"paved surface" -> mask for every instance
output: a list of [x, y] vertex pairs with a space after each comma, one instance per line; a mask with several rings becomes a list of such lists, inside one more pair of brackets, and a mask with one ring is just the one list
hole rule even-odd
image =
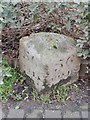
[[78, 105], [73, 107], [73, 105], [69, 107], [69, 104], [65, 105], [67, 106], [64, 105], [64, 106], [60, 104], [61, 105], [56, 104], [58, 105], [52, 105], [54, 104], [50, 105], [41, 104], [37, 105], [38, 104], [31, 102], [32, 103], [28, 102], [27, 102], [23, 101], [25, 102], [21, 102], [17, 104], [17, 103], [12, 106], [12, 104], [11, 106], [9, 102], [8, 107], [9, 108], [5, 109], [3, 108], [2, 110], [2, 105], [0, 102], [0, 119], [3, 118], [41, 118], [39, 119], [44, 118], [63, 118], [61, 119], [68, 118], [80, 118], [80, 120], [87, 118], [89, 120], [89, 114], [88, 103], [84, 103], [84, 104], [78, 106]]
[[2, 104], [0, 102], [0, 120], [2, 119]]

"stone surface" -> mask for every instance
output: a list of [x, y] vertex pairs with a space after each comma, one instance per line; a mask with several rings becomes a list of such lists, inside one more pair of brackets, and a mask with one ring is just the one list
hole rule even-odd
[[90, 111], [88, 111], [88, 120], [90, 120]]
[[76, 50], [75, 41], [71, 38], [67, 37], [64, 35], [62, 35], [54, 33], [46, 33], [42, 32], [42, 33], [31, 34], [30, 36], [25, 37], [20, 40], [19, 57], [19, 63], [21, 71], [24, 72], [33, 79], [36, 87], [39, 91], [45, 88], [44, 83], [46, 83], [50, 88], [53, 84], [54, 85], [61, 81], [64, 83], [76, 81], [78, 78], [78, 72], [80, 69], [80, 62], [79, 58], [77, 58], [76, 54]]
[[[70, 106], [66, 109], [65, 105], [63, 104], [61, 104], [61, 106], [58, 102], [58, 107], [59, 105], [62, 107], [59, 107], [59, 109], [56, 108], [56, 104], [51, 104], [54, 105], [55, 105], [55, 107], [49, 107], [49, 105], [47, 109], [45, 106], [45, 104], [40, 106], [43, 106], [43, 108], [35, 108], [34, 104], [32, 108], [31, 104], [28, 104], [28, 108], [25, 108], [26, 104], [24, 107], [20, 106], [21, 109], [15, 109], [14, 110], [15, 106], [12, 106], [12, 109], [10, 106], [9, 110], [8, 107], [2, 108], [5, 106], [0, 107], [0, 109], [2, 112], [2, 118], [3, 116], [3, 112], [5, 116], [3, 117], [8, 119], [7, 120], [11, 118], [14, 118], [12, 119], [17, 118], [17, 119], [19, 118], [27, 120], [29, 118], [37, 118], [38, 120], [50, 118], [60, 119], [60, 118], [64, 120], [64, 118], [68, 119], [69, 120], [70, 118], [74, 120], [76, 120], [77, 117], [79, 120], [83, 120], [85, 119], [89, 120], [90, 118], [90, 113], [88, 108], [84, 110], [81, 109], [79, 104], [78, 103], [79, 109], [74, 111], [73, 113], [72, 110], [68, 109]], [[6, 114], [5, 109], [7, 109], [8, 111]], [[71, 102], [71, 107], [73, 107], [72, 104]], [[0, 117], [1, 119], [1, 115], [0, 113]], [[27, 102], [25, 101], [24, 101], [25, 103]], [[19, 103], [17, 104], [22, 104], [20, 103]], [[83, 102], [82, 105], [84, 104]], [[64, 110], [63, 108], [64, 106]], [[23, 102], [22, 103], [23, 105]], [[85, 104], [86, 106], [86, 103]]]
[[88, 111], [82, 111], [82, 118], [88, 118]]
[[59, 109], [58, 111], [56, 110], [57, 111], [53, 110], [46, 110], [45, 113], [45, 118], [61, 118], [61, 111]]
[[2, 119], [2, 104], [0, 102], [0, 120]]
[[2, 118], [5, 118], [5, 115], [2, 111]]
[[38, 110], [33, 110], [32, 112], [27, 114], [26, 117], [27, 118], [43, 118], [43, 112], [44, 111], [40, 110], [36, 109]]
[[7, 117], [8, 118], [23, 118], [24, 116], [24, 110], [20, 109], [16, 110], [14, 109], [10, 109], [9, 113]]
[[78, 111], [74, 112], [68, 111], [67, 110], [63, 117], [64, 118], [80, 118], [80, 115]]

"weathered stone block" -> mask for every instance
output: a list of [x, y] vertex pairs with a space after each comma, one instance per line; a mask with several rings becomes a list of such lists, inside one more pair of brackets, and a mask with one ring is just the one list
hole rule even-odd
[[78, 72], [80, 69], [80, 61], [76, 54], [76, 52], [75, 41], [71, 38], [61, 34], [40, 32], [42, 33], [37, 33], [29, 35], [31, 36], [23, 37], [20, 41], [19, 58], [19, 60], [20, 68], [22, 72], [25, 71], [28, 76], [33, 79], [36, 87], [39, 91], [45, 88], [44, 83], [46, 83], [50, 88], [53, 84], [54, 85], [61, 81], [64, 82], [64, 80], [68, 80], [67, 79], [72, 82], [77, 80], [78, 78]]

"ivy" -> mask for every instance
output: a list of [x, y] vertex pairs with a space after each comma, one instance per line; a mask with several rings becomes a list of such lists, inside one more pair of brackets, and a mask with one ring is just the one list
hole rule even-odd
[[[90, 19], [90, 13], [89, 8], [90, 4], [89, 2], [88, 9], [89, 10], [85, 10], [83, 14], [83, 17], [82, 22], [84, 19], [84, 22], [86, 25], [84, 32], [85, 32], [83, 39], [81, 39], [77, 40], [77, 45], [75, 45], [79, 47], [79, 48], [77, 52], [78, 52], [78, 56], [84, 59], [89, 60], [90, 60], [90, 36], [89, 38], [90, 30], [90, 23], [89, 25]], [[88, 62], [86, 69], [87, 70], [86, 73], [89, 73], [90, 71], [90, 69], [88, 65], [89, 64]]]

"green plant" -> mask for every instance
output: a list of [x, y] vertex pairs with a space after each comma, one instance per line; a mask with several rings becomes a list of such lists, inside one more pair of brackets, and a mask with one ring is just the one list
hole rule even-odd
[[2, 63], [0, 66], [1, 71], [2, 69], [2, 74], [3, 82], [4, 83], [0, 84], [0, 100], [2, 100], [3, 102], [3, 100], [7, 101], [9, 97], [13, 95], [14, 91], [13, 89], [13, 85], [19, 80], [21, 79], [25, 79], [25, 77], [24, 77], [15, 69], [11, 67], [5, 59], [4, 60], [3, 58]]
[[38, 92], [34, 87], [33, 90], [31, 94], [32, 94], [34, 100], [38, 100], [39, 96], [39, 93]]
[[59, 101], [61, 100], [63, 103], [65, 101], [68, 95], [69, 89], [69, 87], [67, 86], [61, 86], [59, 85], [55, 87], [54, 90], [54, 95], [56, 100]]
[[90, 1], [88, 4], [88, 8], [87, 8], [81, 13], [83, 14], [82, 17], [81, 24], [84, 19], [84, 23], [82, 24], [85, 24], [84, 33], [84, 35], [82, 39], [77, 40], [77, 45], [79, 48], [78, 52], [78, 56], [79, 56], [85, 59], [90, 58], [90, 42], [89, 38], [90, 40], [89, 36], [90, 26], [89, 28], [90, 24], [89, 26], [90, 18], [90, 13], [89, 9], [90, 5]]
[[79, 47], [78, 52], [78, 56], [82, 57], [84, 59], [90, 58], [90, 40], [88, 39], [84, 40], [77, 40], [77, 46]]
[[19, 17], [20, 13], [15, 10], [14, 7], [17, 3], [18, 2], [11, 3], [13, 2], [0, 2], [0, 29], [3, 29], [4, 28], [6, 24], [10, 25], [10, 27], [17, 27], [18, 25], [18, 28], [21, 24], [19, 20], [17, 18]]
[[45, 94], [47, 95], [41, 95], [39, 99], [41, 99], [39, 100], [45, 103], [50, 103], [50, 98], [49, 94]]
[[[77, 40], [77, 44], [75, 45], [79, 48], [77, 50], [78, 56], [82, 58], [83, 59], [89, 60], [90, 58], [90, 39], [89, 35], [90, 29], [90, 22], [89, 24], [90, 20], [90, 13], [89, 9], [86, 9], [85, 9], [83, 13], [81, 23], [85, 24], [84, 33], [82, 38]], [[90, 63], [88, 63], [86, 67], [86, 69], [85, 73], [89, 73], [90, 69], [88, 65]], [[88, 8], [90, 7], [90, 1], [88, 4]]]

